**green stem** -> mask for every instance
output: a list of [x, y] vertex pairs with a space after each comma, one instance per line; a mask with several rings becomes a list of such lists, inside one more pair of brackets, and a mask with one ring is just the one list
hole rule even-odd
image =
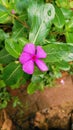
[[8, 12], [10, 16], [11, 16], [21, 23], [24, 27], [29, 28], [29, 26], [25, 23], [27, 22], [23, 22], [14, 14], [12, 14]]
[[27, 28], [29, 28], [27, 24], [25, 23], [27, 22], [23, 22], [15, 15], [11, 15], [15, 17], [14, 18], [18, 20], [21, 24]]

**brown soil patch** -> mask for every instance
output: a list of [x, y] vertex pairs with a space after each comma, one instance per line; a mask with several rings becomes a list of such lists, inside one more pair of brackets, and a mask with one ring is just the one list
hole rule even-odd
[[[15, 93], [13, 91], [14, 96], [17, 95], [18, 95], [19, 98], [23, 105], [22, 107], [13, 108], [11, 102], [9, 104], [7, 108], [7, 112], [10, 117], [15, 125], [16, 125], [17, 130], [23, 129], [24, 130], [29, 128], [30, 123], [34, 126], [32, 127], [36, 126], [37, 111], [39, 113], [39, 117], [38, 119], [40, 123], [41, 124], [37, 123], [37, 126], [42, 129], [42, 128], [47, 129], [51, 127], [57, 127], [64, 128], [65, 130], [69, 129], [69, 122], [71, 114], [71, 112], [73, 109], [73, 82], [71, 77], [70, 76], [66, 76], [68, 77], [64, 78], [65, 83], [64, 85], [60, 84], [57, 84], [57, 86], [49, 88], [49, 87], [44, 90], [43, 92], [39, 92], [39, 91], [32, 95], [28, 95], [26, 91], [27, 84], [26, 86], [23, 86], [16, 90]], [[33, 121], [31, 123], [30, 119], [31, 121], [33, 117]], [[41, 120], [43, 120], [43, 123], [41, 123]], [[47, 122], [44, 121], [46, 120]], [[46, 110], [47, 108], [47, 112]], [[46, 111], [46, 115], [45, 113]], [[35, 115], [35, 119], [34, 117]]]

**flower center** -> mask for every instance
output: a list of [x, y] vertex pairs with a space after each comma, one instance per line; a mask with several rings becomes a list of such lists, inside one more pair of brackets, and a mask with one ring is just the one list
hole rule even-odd
[[33, 61], [37, 60], [36, 59], [36, 55], [33, 55], [32, 58]]

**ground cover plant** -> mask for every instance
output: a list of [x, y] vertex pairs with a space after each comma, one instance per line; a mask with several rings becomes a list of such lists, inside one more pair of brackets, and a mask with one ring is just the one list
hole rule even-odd
[[[49, 1], [39, 0], [8, 0], [0, 0], [0, 73], [0, 104], [1, 102], [0, 108], [2, 108], [6, 107], [7, 103], [10, 99], [10, 95], [6, 90], [8, 86], [12, 88], [13, 89], [18, 88], [23, 84], [27, 84], [25, 83], [29, 80], [30, 82], [26, 91], [30, 94], [34, 93], [37, 90], [42, 90], [45, 88], [43, 87], [48, 87], [53, 85], [53, 81], [62, 77], [62, 72], [67, 72], [72, 75], [73, 75], [73, 1], [65, 0], [53, 0]], [[64, 83], [63, 81], [60, 82]], [[17, 97], [16, 100], [18, 101]]]

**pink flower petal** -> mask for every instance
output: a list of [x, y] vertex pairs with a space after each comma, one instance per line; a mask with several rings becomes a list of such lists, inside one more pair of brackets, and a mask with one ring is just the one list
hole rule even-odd
[[35, 45], [33, 43], [30, 43], [26, 44], [23, 50], [25, 52], [31, 54], [35, 54]]
[[20, 63], [23, 64], [27, 62], [27, 61], [31, 59], [31, 55], [27, 53], [23, 52], [22, 52], [19, 58]]
[[48, 68], [45, 63], [41, 60], [37, 59], [35, 62], [38, 67], [41, 71], [48, 71]]
[[23, 63], [23, 67], [22, 67], [24, 72], [26, 72], [28, 74], [33, 74], [34, 70], [34, 62], [31, 60], [30, 60], [24, 64]]
[[47, 54], [46, 53], [42, 48], [41, 46], [37, 46], [37, 54], [36, 54], [38, 58], [46, 58]]

